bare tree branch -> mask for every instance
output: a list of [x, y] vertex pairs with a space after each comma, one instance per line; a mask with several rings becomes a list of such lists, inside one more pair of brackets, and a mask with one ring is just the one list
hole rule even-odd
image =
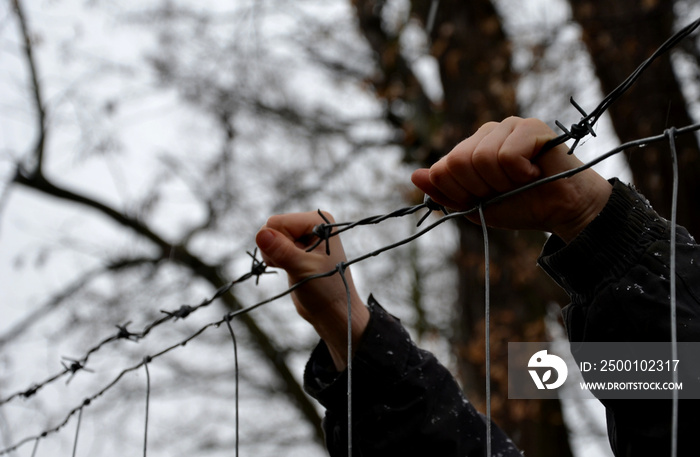
[[[38, 137], [34, 147], [35, 161], [27, 170], [23, 165], [18, 166], [13, 182], [47, 195], [93, 209], [106, 216], [111, 220], [131, 230], [152, 242], [161, 249], [161, 258], [178, 262], [186, 266], [196, 275], [204, 279], [217, 289], [228, 283], [219, 271], [219, 267], [208, 264], [188, 251], [184, 245], [168, 242], [137, 218], [121, 212], [106, 204], [95, 199], [56, 185], [44, 176], [42, 168], [46, 142], [46, 112], [29, 28], [20, 0], [12, 0], [15, 13], [23, 35], [25, 52], [25, 59], [30, 71], [31, 88], [36, 108], [36, 122], [38, 130]], [[320, 425], [321, 421], [317, 411], [294, 376], [283, 353], [266, 333], [259, 327], [251, 316], [246, 315], [241, 317], [261, 351], [272, 365], [286, 386], [286, 393], [299, 408], [315, 430], [315, 435], [318, 442], [323, 442], [323, 432]], [[243, 307], [233, 294], [228, 293], [221, 299], [229, 309], [236, 310]]]
[[33, 167], [33, 172], [41, 174], [42, 170], [47, 133], [45, 104], [44, 104], [41, 86], [39, 82], [39, 78], [37, 64], [34, 55], [31, 34], [27, 20], [23, 10], [23, 6], [21, 0], [12, 0], [15, 14], [21, 30], [26, 61], [30, 75], [31, 83], [31, 90], [37, 115], [36, 123], [37, 131], [37, 137], [34, 152], [35, 163]]
[[[188, 251], [185, 246], [170, 244], [140, 221], [122, 213], [107, 205], [96, 200], [57, 186], [41, 175], [27, 176], [19, 167], [14, 182], [54, 197], [94, 209], [107, 216], [112, 220], [132, 230], [161, 247], [161, 258], [178, 262], [186, 266], [196, 275], [210, 283], [215, 290], [229, 283], [221, 274], [217, 266], [210, 265]], [[320, 425], [321, 421], [316, 409], [293, 374], [284, 354], [275, 344], [265, 331], [261, 329], [248, 313], [240, 317], [253, 337], [259, 348], [274, 367], [286, 386], [286, 393], [299, 408], [314, 428], [318, 441], [323, 442], [323, 432]], [[233, 294], [228, 293], [221, 298], [230, 310], [242, 309], [242, 305]]]

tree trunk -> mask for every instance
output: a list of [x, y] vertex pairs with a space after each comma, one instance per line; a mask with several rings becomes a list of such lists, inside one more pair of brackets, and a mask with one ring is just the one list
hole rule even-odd
[[[375, 53], [378, 73], [372, 82], [379, 97], [391, 102], [397, 97], [410, 107], [409, 116], [401, 117], [387, 109], [386, 118], [403, 133], [407, 160], [428, 166], [487, 121], [500, 120], [518, 112], [515, 91], [516, 76], [512, 71], [510, 45], [502, 30], [500, 20], [491, 2], [484, 0], [473, 1], [441, 0], [431, 35], [431, 52], [438, 62], [445, 98], [440, 107], [431, 104], [398, 48], [398, 37], [383, 29], [380, 17], [383, 2], [376, 0], [354, 0], [360, 28]], [[561, 457], [571, 454], [559, 402], [555, 400], [538, 401], [507, 400], [507, 341], [545, 341], [544, 320], [545, 305], [552, 300], [563, 299], [559, 290], [534, 264], [544, 239], [542, 234], [492, 231], [492, 311], [491, 365], [492, 385], [492, 417], [527, 455]], [[485, 412], [484, 301], [484, 250], [480, 228], [465, 221], [460, 224], [460, 247], [456, 264], [460, 276], [458, 310], [460, 317], [455, 345], [461, 381], [470, 400]], [[427, 24], [432, 0], [414, 0], [411, 11], [423, 24]]]

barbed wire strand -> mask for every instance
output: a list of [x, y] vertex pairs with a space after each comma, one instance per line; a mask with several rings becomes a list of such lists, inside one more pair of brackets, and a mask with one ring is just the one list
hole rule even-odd
[[[624, 150], [649, 144], [667, 139], [667, 134], [662, 134], [627, 142], [601, 155], [578, 167], [534, 182], [480, 203], [483, 208], [539, 186], [561, 179], [567, 178], [579, 173]], [[254, 310], [288, 295], [298, 288], [310, 281], [339, 274], [337, 265], [333, 270], [309, 276], [296, 283], [285, 290], [253, 305], [229, 312], [221, 320], [208, 323], [192, 334], [179, 342], [163, 349], [157, 353], [150, 355], [150, 359], [155, 359], [166, 354], [196, 338], [210, 328], [219, 326], [227, 320]], [[74, 415], [113, 387], [128, 373], [138, 369], [143, 365], [142, 361], [137, 364], [124, 370], [98, 392], [84, 400], [83, 404], [70, 411], [62, 422], [52, 428], [44, 430], [40, 435], [22, 439], [13, 446], [0, 450], [0, 455], [6, 454], [29, 442], [43, 438], [62, 429]], [[413, 234], [392, 244], [387, 245], [365, 254], [343, 262], [345, 268], [406, 244], [426, 234], [449, 220], [472, 214], [480, 208], [474, 207], [466, 210], [447, 214]], [[674, 130], [677, 136], [700, 130], [700, 123]], [[212, 298], [220, 296], [223, 287], [216, 291]], [[242, 276], [248, 279], [254, 276], [251, 272]], [[334, 231], [327, 236], [335, 236], [338, 231]], [[206, 302], [214, 301], [209, 298]], [[225, 287], [233, 286], [230, 284]]]
[[72, 362], [70, 365], [64, 364], [64, 369], [52, 375], [40, 382], [36, 383], [25, 389], [14, 393], [5, 398], [0, 400], [0, 407], [18, 398], [29, 398], [36, 394], [39, 390], [69, 374], [73, 376], [79, 371], [86, 370], [85, 366], [91, 356], [109, 344], [122, 340], [137, 342], [146, 337], [152, 330], [165, 323], [174, 320], [183, 319], [203, 308], [208, 306], [228, 292], [236, 285], [255, 277], [257, 283], [261, 275], [276, 273], [266, 271], [266, 265], [261, 261], [257, 259], [257, 248], [252, 252], [246, 252], [252, 259], [250, 271], [235, 279], [216, 290], [213, 295], [194, 306], [185, 304], [176, 310], [169, 311], [161, 310], [164, 316], [148, 324], [139, 332], [132, 332], [127, 328], [130, 323], [116, 325], [118, 333], [105, 338], [88, 350], [82, 357], [75, 359], [68, 359]]
[[409, 207], [401, 208], [386, 214], [367, 217], [363, 219], [351, 222], [330, 223], [324, 214], [319, 209], [318, 213], [326, 223], [320, 224], [314, 228], [313, 235], [317, 236], [317, 241], [307, 248], [307, 252], [311, 252], [322, 243], [326, 242], [326, 252], [329, 253], [328, 237], [333, 236], [337, 236], [343, 233], [359, 226], [372, 225], [378, 224], [392, 218], [403, 217], [414, 213], [424, 208], [431, 210], [419, 221], [418, 225], [420, 225], [434, 209], [429, 206], [428, 201], [420, 204]]
[[488, 230], [485, 218], [482, 203], [478, 208], [483, 237], [484, 249], [484, 272], [485, 270], [484, 288], [485, 295], [484, 300], [485, 316], [484, 320], [485, 334], [485, 346], [486, 408], [486, 456], [491, 457], [492, 453], [491, 419], [491, 374], [490, 367], [491, 363], [490, 350], [490, 254]]
[[151, 383], [150, 374], [148, 366], [151, 360], [145, 356], [143, 365], [145, 370], [146, 376], [146, 405], [145, 410], [144, 433], [143, 456], [147, 457], [148, 439], [149, 411], [150, 407], [150, 403]]
[[235, 413], [235, 453], [236, 457], [240, 456], [239, 455], [239, 390], [239, 369], [238, 358], [237, 341], [229, 318], [224, 318], [232, 340], [234, 356], [234, 369], [235, 373], [234, 377], [235, 383], [234, 403]]
[[[678, 160], [675, 139], [676, 129], [672, 127], [666, 131], [669, 143], [669, 148], [671, 153], [673, 178], [672, 183], [672, 190], [670, 248], [670, 320], [672, 360], [678, 360], [677, 335], [677, 313], [676, 290], [676, 239], [677, 217], [678, 195], [678, 181], [679, 177], [678, 168]], [[677, 389], [673, 389], [672, 394], [672, 430], [671, 457], [676, 457], [678, 448], [678, 419], [679, 397]], [[673, 369], [672, 376], [673, 385], [678, 385], [678, 372]]]

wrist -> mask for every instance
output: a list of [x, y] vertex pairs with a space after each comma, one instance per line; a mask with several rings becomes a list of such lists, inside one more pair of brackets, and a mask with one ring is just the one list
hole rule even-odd
[[576, 180], [570, 178], [572, 188], [568, 196], [562, 197], [565, 207], [559, 220], [552, 228], [552, 232], [568, 244], [580, 234], [600, 213], [606, 205], [612, 192], [612, 185], [606, 180], [592, 170], [588, 170], [581, 173]]
[[[348, 317], [347, 302], [328, 307], [326, 312], [309, 320], [320, 337], [326, 344], [335, 366], [338, 371], [344, 370], [348, 362]], [[369, 322], [370, 314], [368, 309], [359, 297], [353, 296], [351, 300], [351, 315], [352, 321], [351, 330], [352, 334], [351, 339], [353, 354], [359, 343]]]

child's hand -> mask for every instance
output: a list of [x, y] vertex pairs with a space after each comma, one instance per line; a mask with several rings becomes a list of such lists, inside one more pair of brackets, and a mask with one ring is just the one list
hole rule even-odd
[[[334, 270], [338, 264], [346, 260], [342, 244], [338, 236], [330, 237], [329, 241], [330, 255], [326, 254], [326, 245], [324, 241], [309, 253], [305, 251], [319, 239], [310, 235], [315, 226], [325, 222], [317, 212], [309, 212], [272, 216], [256, 235], [256, 242], [262, 254], [263, 259], [268, 266], [282, 268], [287, 272], [290, 286], [310, 276], [324, 273]], [[340, 274], [336, 272], [333, 276], [310, 280], [291, 293], [298, 312], [302, 317], [311, 323], [328, 346], [337, 368], [342, 370], [347, 364], [347, 291]], [[369, 313], [356, 291], [349, 270], [345, 270], [345, 275], [350, 292], [353, 320], [353, 346], [358, 342], [369, 319]], [[325, 212], [324, 216], [332, 222], [334, 218]]]
[[[568, 148], [564, 145], [560, 145], [534, 159], [544, 144], [556, 136], [548, 126], [539, 120], [511, 117], [499, 123], [492, 122], [484, 125], [473, 135], [462, 142], [429, 169], [416, 170], [412, 177], [413, 183], [441, 205], [457, 210], [465, 210], [496, 195], [515, 189], [533, 181], [575, 168], [582, 164], [576, 157], [567, 154]], [[570, 178], [558, 180], [538, 187], [486, 208], [485, 215], [488, 224], [497, 227], [515, 229], [535, 229], [554, 232], [566, 241], [573, 239], [604, 207], [612, 190], [610, 184], [592, 170], [588, 169]], [[476, 213], [469, 217], [474, 222], [480, 220]]]

